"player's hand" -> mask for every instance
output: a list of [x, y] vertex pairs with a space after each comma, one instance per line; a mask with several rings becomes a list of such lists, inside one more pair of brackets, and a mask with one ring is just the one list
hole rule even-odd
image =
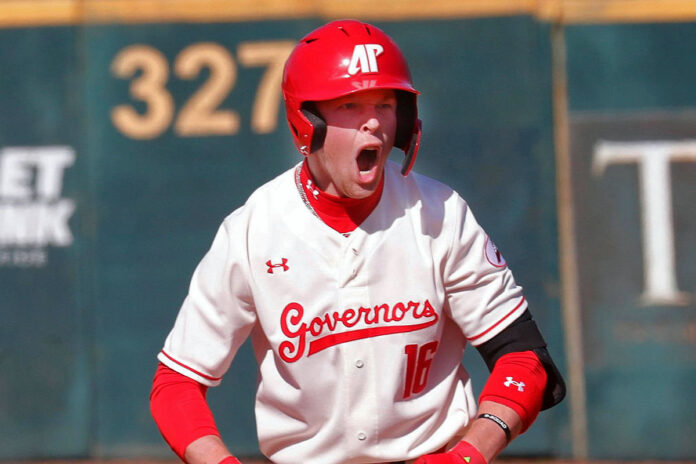
[[445, 453], [430, 454], [421, 457], [414, 462], [414, 464], [487, 464], [486, 460], [474, 446], [465, 441], [461, 441], [451, 450]]

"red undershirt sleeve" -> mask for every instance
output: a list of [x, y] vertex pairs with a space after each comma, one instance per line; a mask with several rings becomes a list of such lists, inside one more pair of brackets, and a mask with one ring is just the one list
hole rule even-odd
[[205, 398], [207, 387], [183, 375], [176, 372], [160, 362], [154, 377], [152, 389], [150, 396], [150, 407], [152, 415], [163, 437], [175, 453], [183, 460], [186, 447], [195, 440], [206, 435], [220, 436], [212, 414]]
[[540, 412], [547, 380], [547, 374], [542, 363], [534, 352], [530, 351], [507, 353], [498, 359], [481, 393], [479, 401], [493, 401], [507, 406], [515, 410], [522, 420], [523, 427], [521, 433], [527, 430], [534, 421]]

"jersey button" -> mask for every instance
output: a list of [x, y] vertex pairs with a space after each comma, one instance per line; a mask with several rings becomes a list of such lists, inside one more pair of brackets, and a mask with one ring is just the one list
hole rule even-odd
[[351, 249], [354, 255], [358, 255], [359, 253], [358, 249], [354, 248]]
[[358, 368], [360, 368], [364, 367], [364, 362], [362, 360], [358, 360], [355, 362], [355, 366]]
[[358, 440], [363, 441], [367, 438], [367, 435], [363, 432], [359, 432], [357, 435]]

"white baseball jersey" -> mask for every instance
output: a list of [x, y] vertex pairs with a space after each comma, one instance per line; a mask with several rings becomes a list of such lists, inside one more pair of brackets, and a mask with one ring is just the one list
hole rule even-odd
[[314, 215], [299, 193], [295, 167], [261, 187], [239, 208], [224, 220], [209, 251], [195, 270], [187, 297], [158, 359], [169, 367], [208, 386], [217, 386], [240, 346], [250, 334], [260, 373], [255, 409], [260, 447], [264, 454], [277, 464], [331, 464], [389, 462], [415, 458], [441, 448], [471, 419], [477, 408], [469, 376], [460, 363], [467, 340], [475, 346], [492, 338], [523, 313], [527, 305], [505, 262], [475, 219], [464, 200], [447, 186], [415, 173], [404, 178], [391, 160], [386, 166], [384, 191], [378, 205], [365, 221], [347, 237], [330, 228]]

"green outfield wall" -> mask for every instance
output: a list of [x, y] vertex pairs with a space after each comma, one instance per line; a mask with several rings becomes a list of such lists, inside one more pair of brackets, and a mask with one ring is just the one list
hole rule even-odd
[[570, 118], [572, 181], [575, 203], [580, 297], [586, 376], [589, 450], [593, 456], [608, 457], [694, 459], [695, 455], [696, 415], [691, 384], [696, 378], [696, 153], [691, 144], [696, 138], [696, 59], [696, 24], [690, 23], [667, 24], [578, 25], [567, 28], [568, 79]]
[[[0, 291], [0, 459], [55, 457], [172, 457], [149, 415], [148, 397], [157, 355], [185, 296], [192, 271], [209, 246], [220, 221], [261, 184], [300, 161], [287, 128], [279, 92], [280, 69], [295, 40], [326, 20], [319, 15], [301, 14], [296, 17], [177, 21], [57, 21], [53, 24], [13, 24], [0, 28]], [[558, 407], [542, 413], [533, 427], [506, 450], [507, 455], [696, 459], [696, 407], [691, 399], [696, 376], [696, 150], [688, 142], [696, 137], [696, 23], [560, 24], [529, 13], [369, 19], [397, 40], [411, 65], [425, 132], [415, 170], [450, 184], [464, 196], [507, 259], [569, 385], [569, 398]], [[244, 346], [221, 385], [208, 395], [224, 440], [240, 456], [258, 455], [253, 412], [256, 366], [249, 346]], [[465, 359], [480, 392], [487, 372], [475, 350], [468, 350]]]

